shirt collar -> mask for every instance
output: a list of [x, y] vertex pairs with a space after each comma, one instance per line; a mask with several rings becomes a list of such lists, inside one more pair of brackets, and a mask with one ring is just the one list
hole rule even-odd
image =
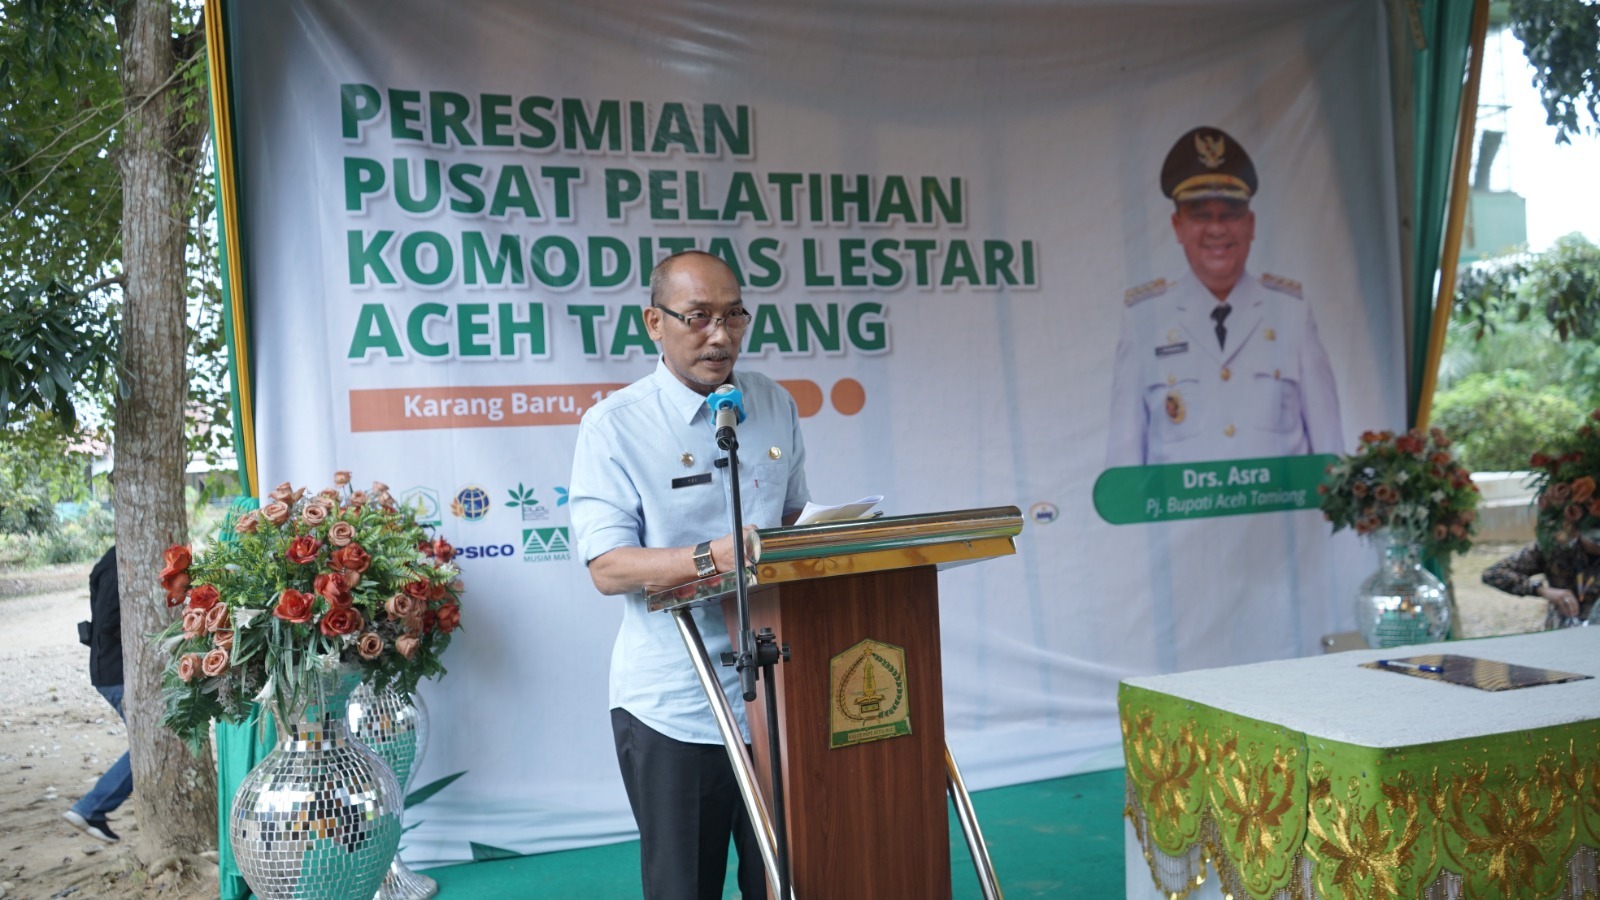
[[[668, 368], [663, 357], [658, 360], [658, 364], [652, 376], [668, 407], [675, 410], [682, 416], [685, 423], [692, 423], [703, 410], [710, 414], [706, 396], [702, 395], [683, 384]], [[737, 386], [737, 374], [729, 379]]]

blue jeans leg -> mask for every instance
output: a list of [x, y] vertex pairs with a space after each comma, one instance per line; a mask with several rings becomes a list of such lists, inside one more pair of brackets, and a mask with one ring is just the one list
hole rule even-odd
[[[128, 753], [124, 752], [112, 766], [99, 779], [93, 789], [71, 808], [87, 820], [102, 819], [122, 804], [132, 792], [133, 784]], [[122, 717], [123, 685], [95, 687]]]

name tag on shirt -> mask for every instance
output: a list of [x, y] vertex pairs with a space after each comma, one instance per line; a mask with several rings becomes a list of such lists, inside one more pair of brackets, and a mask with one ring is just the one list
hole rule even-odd
[[1188, 342], [1179, 342], [1162, 346], [1155, 348], [1155, 354], [1158, 358], [1181, 353], [1187, 352], [1189, 348]]
[[672, 479], [671, 486], [674, 489], [682, 488], [697, 485], [710, 483], [713, 477], [709, 471], [701, 474], [680, 477]]

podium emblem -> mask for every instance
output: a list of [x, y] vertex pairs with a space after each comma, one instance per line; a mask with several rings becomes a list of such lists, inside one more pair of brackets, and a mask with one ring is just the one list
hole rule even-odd
[[905, 651], [900, 647], [868, 639], [860, 642], [830, 660], [830, 749], [911, 734], [906, 678]]

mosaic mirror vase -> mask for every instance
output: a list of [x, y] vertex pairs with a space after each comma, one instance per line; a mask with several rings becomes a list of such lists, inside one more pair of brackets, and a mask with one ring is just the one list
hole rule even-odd
[[1381, 557], [1379, 568], [1362, 583], [1358, 590], [1355, 605], [1357, 624], [1369, 647], [1380, 648], [1437, 642], [1447, 638], [1451, 625], [1451, 606], [1446, 585], [1421, 565], [1420, 545], [1392, 539], [1383, 533], [1378, 540]]
[[247, 775], [234, 796], [228, 822], [229, 840], [241, 873], [254, 894], [266, 900], [326, 900], [371, 897], [378, 890], [395, 855], [400, 841], [403, 795], [392, 771], [380, 758], [349, 734], [346, 717], [347, 704], [360, 676], [344, 671], [311, 687], [311, 700], [299, 711], [277, 711], [279, 744]]
[[[413, 775], [420, 763], [427, 743], [428, 717], [421, 696], [408, 696], [390, 688], [377, 692], [363, 682], [352, 693], [348, 708], [347, 721], [352, 734], [388, 764], [402, 789], [402, 796], [409, 791]], [[376, 895], [375, 900], [425, 900], [438, 894], [437, 882], [427, 876], [411, 871], [397, 853]]]

